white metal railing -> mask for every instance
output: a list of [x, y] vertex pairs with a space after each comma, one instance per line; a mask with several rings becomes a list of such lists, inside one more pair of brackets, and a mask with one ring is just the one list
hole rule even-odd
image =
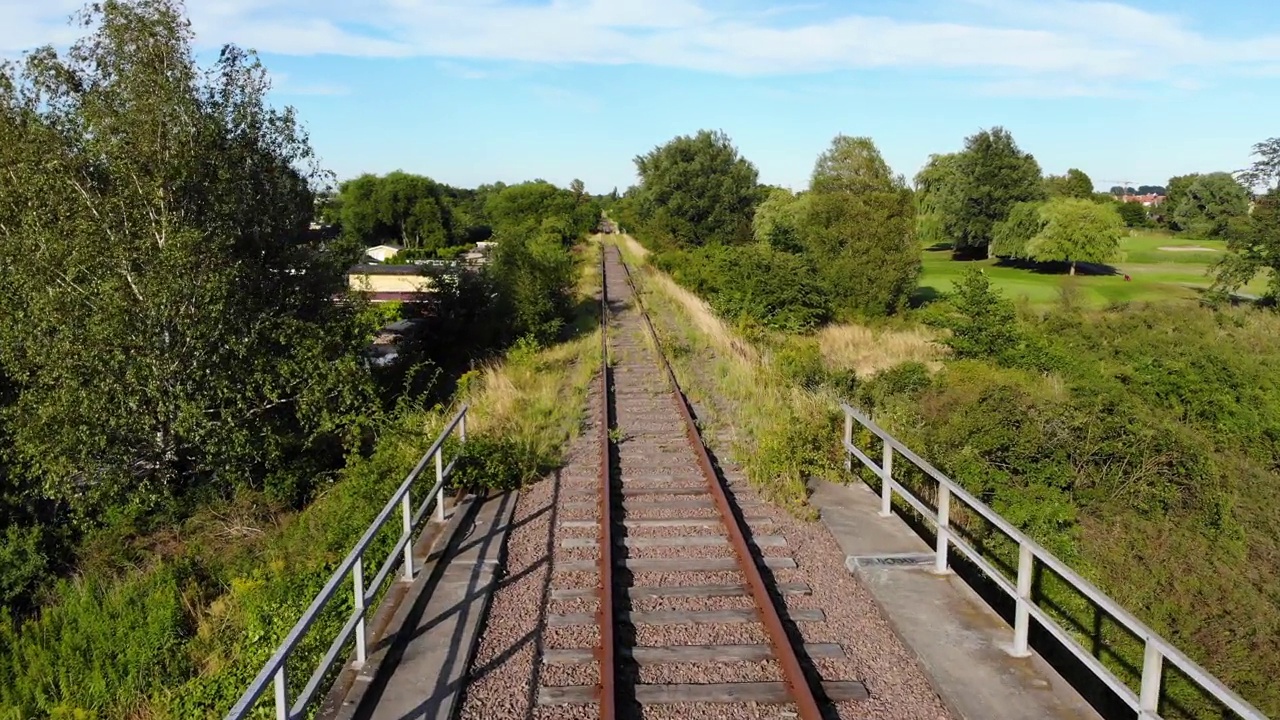
[[[348, 555], [344, 559], [301, 617], [237, 702], [225, 716], [225, 720], [239, 720], [248, 716], [270, 685], [274, 685], [276, 720], [293, 720], [303, 716], [346, 643], [355, 635], [356, 668], [364, 663], [367, 655], [365, 629], [367, 606], [378, 595], [387, 579], [398, 564], [403, 563], [402, 580], [410, 583], [414, 579], [412, 538], [435, 500], [435, 518], [444, 521], [444, 484], [453, 471], [457, 458], [444, 465], [443, 448], [446, 440], [456, 427], [461, 442], [465, 442], [467, 405], [463, 405], [393, 494]], [[322, 611], [326, 609], [348, 574], [351, 578], [354, 609], [293, 704], [289, 703], [286, 667], [290, 656]], [[398, 504], [401, 509], [402, 531], [369, 587], [364, 584], [363, 555], [377, 535], [390, 520]], [[432, 459], [435, 466], [435, 483], [415, 511], [412, 505], [410, 489]]]
[[[1011, 655], [1029, 656], [1028, 639], [1030, 620], [1033, 616], [1043, 628], [1054, 636], [1134, 711], [1141, 720], [1158, 718], [1164, 662], [1168, 661], [1229, 710], [1246, 720], [1268, 720], [1266, 716], [1114, 601], [978, 499], [890, 435], [862, 413], [847, 404], [840, 403], [845, 415], [844, 446], [848, 454], [845, 467], [851, 471], [853, 456], [877, 475], [881, 482], [881, 517], [891, 516], [894, 491], [936, 529], [934, 572], [948, 572], [948, 548], [957, 549], [1016, 602]], [[1037, 562], [1047, 567], [1127, 629], [1145, 645], [1139, 690], [1137, 694], [1032, 600], [1032, 576]], [[1016, 584], [1011, 582], [984, 556], [951, 530], [949, 517], [952, 500], [958, 501], [1007, 535], [1019, 548]], [[892, 477], [895, 452], [939, 483], [935, 512]], [[853, 421], [883, 440], [883, 458], [880, 466], [853, 443]]]

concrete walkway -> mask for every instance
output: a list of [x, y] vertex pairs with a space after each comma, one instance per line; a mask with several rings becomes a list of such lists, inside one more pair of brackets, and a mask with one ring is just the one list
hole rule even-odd
[[377, 655], [372, 657], [337, 713], [327, 716], [340, 720], [408, 720], [416, 718], [452, 718], [462, 697], [464, 679], [477, 643], [487, 608], [501, 576], [505, 541], [518, 497], [515, 492], [472, 501], [471, 506], [460, 511], [442, 537], [448, 545], [428, 558], [388, 629], [386, 642]]
[[869, 591], [908, 649], [913, 652], [943, 701], [956, 717], [966, 720], [1094, 720], [1100, 717], [1039, 655], [1016, 659], [1006, 651], [1013, 637], [1010, 627], [956, 574], [937, 575], [932, 572], [933, 550], [898, 517], [879, 517], [880, 497], [860, 481], [847, 487], [814, 480], [811, 501], [821, 512], [822, 520], [848, 556], [847, 565]]

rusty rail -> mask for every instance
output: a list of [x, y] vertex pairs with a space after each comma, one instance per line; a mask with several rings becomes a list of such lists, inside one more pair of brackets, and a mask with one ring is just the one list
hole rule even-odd
[[616, 668], [614, 628], [612, 506], [611, 498], [612, 480], [611, 476], [609, 379], [610, 375], [607, 334], [609, 315], [605, 246], [601, 243], [601, 312], [600, 321], [602, 358], [601, 379], [601, 397], [602, 403], [600, 429], [600, 520], [597, 623], [600, 633], [600, 644], [597, 650], [599, 715], [602, 720], [612, 720], [616, 714], [617, 695], [615, 678]]
[[[686, 399], [678, 383], [673, 369], [661, 348], [658, 337], [627, 265], [618, 250], [614, 248], [641, 315], [672, 389], [673, 400], [685, 422], [687, 435], [715, 503], [723, 519], [729, 538], [758, 614], [769, 636], [773, 652], [781, 667], [784, 680], [802, 720], [822, 720], [822, 715], [811, 684], [802, 667], [773, 600], [753, 556], [739, 521], [734, 514], [727, 495], [717, 476]], [[612, 718], [604, 713], [602, 704], [601, 718]], [[603, 639], [605, 631], [603, 624], [601, 630]], [[608, 634], [612, 642], [612, 628]], [[604, 665], [600, 670], [604, 678]]]

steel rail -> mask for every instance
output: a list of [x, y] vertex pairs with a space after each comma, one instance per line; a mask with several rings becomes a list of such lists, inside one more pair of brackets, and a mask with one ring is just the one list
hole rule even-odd
[[613, 589], [613, 549], [611, 489], [612, 485], [610, 435], [610, 373], [608, 347], [608, 328], [609, 316], [605, 245], [601, 242], [601, 305], [600, 309], [601, 361], [600, 383], [602, 408], [600, 418], [600, 512], [599, 545], [597, 625], [600, 633], [600, 644], [597, 649], [599, 716], [602, 720], [613, 720], [617, 712], [615, 621]]
[[684, 420], [689, 443], [697, 456], [700, 467], [726, 528], [729, 538], [758, 614], [769, 636], [773, 652], [781, 667], [784, 681], [795, 704], [801, 720], [822, 720], [823, 716], [811, 685], [801, 665], [793, 645], [757, 565], [747, 540], [723, 487], [720, 483], [685, 396], [680, 387], [673, 369], [661, 348], [658, 337], [629, 269], [618, 249], [614, 248], [634, 297], [636, 305], [657, 351], [660, 366], [664, 369], [671, 387], [673, 400]]

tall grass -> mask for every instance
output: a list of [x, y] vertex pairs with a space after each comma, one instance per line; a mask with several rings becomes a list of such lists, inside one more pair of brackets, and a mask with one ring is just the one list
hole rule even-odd
[[941, 368], [941, 361], [947, 349], [936, 341], [936, 334], [928, 328], [916, 327], [901, 329], [875, 329], [860, 325], [847, 323], [827, 326], [816, 334], [823, 359], [832, 367], [853, 370], [860, 377], [868, 377], [906, 362], [920, 362], [934, 370]]

